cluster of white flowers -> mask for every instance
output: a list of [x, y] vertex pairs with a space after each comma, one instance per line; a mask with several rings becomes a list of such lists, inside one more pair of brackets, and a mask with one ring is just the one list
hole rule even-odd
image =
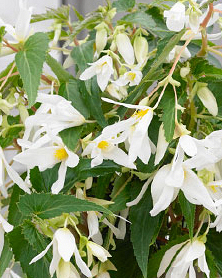
[[[102, 91], [106, 91], [113, 97], [119, 100], [126, 98], [127, 94], [127, 86], [134, 86], [139, 84], [142, 78], [142, 73], [141, 71], [147, 60], [148, 52], [148, 41], [140, 34], [134, 39], [134, 43], [133, 47], [127, 33], [125, 33], [118, 30], [124, 29], [124, 26], [118, 26], [114, 34], [114, 38], [111, 46], [112, 52], [108, 50], [108, 54], [103, 56], [94, 63], [90, 63], [90, 67], [85, 70], [80, 76], [80, 80], [87, 80], [91, 78], [96, 75], [98, 85]], [[107, 42], [107, 36], [103, 44], [103, 48], [99, 48], [100, 53], [105, 47]], [[121, 55], [119, 56], [112, 51], [119, 51], [117, 52]], [[138, 64], [134, 65], [136, 59]]]

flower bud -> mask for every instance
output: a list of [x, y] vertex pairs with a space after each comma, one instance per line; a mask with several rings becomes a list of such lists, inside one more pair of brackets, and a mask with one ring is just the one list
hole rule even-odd
[[147, 40], [143, 37], [141, 36], [137, 36], [134, 41], [134, 50], [137, 61], [139, 64], [143, 64], [146, 61], [148, 53], [148, 44]]
[[180, 74], [182, 78], [184, 78], [189, 74], [190, 70], [190, 66], [189, 62], [187, 62], [187, 66], [186, 67], [182, 67], [180, 70]]
[[204, 106], [208, 109], [209, 113], [215, 116], [218, 114], [218, 107], [216, 99], [213, 94], [206, 85], [206, 87], [202, 87], [202, 86], [198, 89], [197, 94]]
[[108, 85], [107, 88], [108, 93], [113, 97], [119, 100], [121, 100], [127, 97], [128, 93], [127, 95], [127, 91], [124, 85], [123, 87], [122, 87], [112, 83]]
[[94, 28], [97, 30], [96, 35], [96, 49], [98, 56], [99, 54], [105, 47], [107, 43], [107, 26], [106, 24], [102, 22], [103, 23], [101, 23]]
[[24, 104], [21, 104], [21, 102], [18, 106], [18, 111], [19, 109], [20, 116], [22, 123], [25, 123], [26, 118], [29, 117], [29, 114], [27, 109]]
[[121, 34], [117, 34], [116, 39], [117, 48], [119, 52], [124, 59], [127, 64], [132, 65], [134, 64], [135, 59], [134, 54], [134, 50], [132, 46], [131, 42], [128, 36], [124, 33], [119, 33]]

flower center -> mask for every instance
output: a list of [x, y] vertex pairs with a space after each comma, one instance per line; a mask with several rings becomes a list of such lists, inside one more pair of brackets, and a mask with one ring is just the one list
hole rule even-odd
[[103, 140], [98, 143], [98, 148], [102, 149], [103, 150], [107, 149], [109, 145], [109, 143], [107, 141]]
[[65, 149], [63, 148], [59, 148], [61, 149], [57, 149], [54, 154], [54, 157], [59, 160], [63, 160], [67, 158], [68, 156], [68, 155]]
[[136, 73], [130, 72], [128, 73], [128, 77], [130, 81], [134, 81], [136, 77]]
[[145, 109], [147, 110], [140, 110], [134, 113], [133, 116], [138, 117], [136, 118], [141, 118], [146, 115], [149, 109]]
[[210, 187], [213, 192], [216, 193], [217, 191], [216, 186], [211, 185]]

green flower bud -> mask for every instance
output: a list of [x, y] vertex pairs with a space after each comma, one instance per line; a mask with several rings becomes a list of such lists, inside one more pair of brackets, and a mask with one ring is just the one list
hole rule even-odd
[[26, 123], [25, 122], [26, 119], [29, 115], [28, 111], [24, 104], [20, 103], [18, 106], [18, 111], [19, 109], [20, 116], [22, 123]]
[[105, 47], [107, 43], [107, 30], [104, 28], [98, 28], [96, 34], [96, 50], [98, 54], [99, 56], [99, 54]]
[[141, 36], [137, 36], [134, 41], [134, 45], [133, 45], [136, 58], [137, 62], [141, 64], [142, 64], [146, 61], [148, 53], [148, 44], [147, 40], [143, 37]]

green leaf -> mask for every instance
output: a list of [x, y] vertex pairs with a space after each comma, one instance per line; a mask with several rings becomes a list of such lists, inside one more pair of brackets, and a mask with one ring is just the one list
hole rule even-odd
[[148, 268], [149, 269], [147, 278], [155, 278], [157, 277], [157, 273], [162, 259], [166, 252], [168, 250], [175, 245], [184, 242], [189, 238], [188, 235], [184, 235], [182, 236], [178, 236], [177, 239], [169, 241], [166, 245], [162, 246], [157, 252], [152, 255], [149, 261]]
[[69, 21], [69, 16], [70, 6], [68, 5], [63, 5], [58, 8], [59, 9], [47, 8], [46, 14], [33, 14], [32, 16], [31, 23], [39, 22], [42, 21], [51, 19], [55, 19], [57, 23], [61, 23]]
[[111, 270], [111, 278], [126, 278], [124, 277], [131, 278], [141, 278], [143, 277], [140, 269], [135, 258], [132, 246], [132, 244], [129, 240], [129, 236], [127, 235], [124, 240], [115, 240], [116, 244], [117, 242], [116, 250], [110, 252], [112, 256], [111, 260], [114, 264], [117, 269], [117, 271], [113, 272]]
[[120, 23], [129, 23], [136, 24], [145, 28], [150, 29], [154, 29], [156, 26], [156, 24], [151, 15], [148, 14], [142, 11], [138, 11], [128, 14], [125, 16], [120, 20]]
[[117, 12], [126, 11], [133, 8], [135, 5], [135, 0], [117, 0], [119, 1], [114, 1], [112, 5], [114, 7], [117, 9]]
[[169, 85], [164, 94], [160, 103], [160, 106], [163, 110], [163, 114], [161, 118], [162, 122], [163, 120], [165, 135], [166, 141], [169, 142], [173, 139], [175, 127], [175, 98], [173, 90], [170, 88], [169, 90]]
[[71, 150], [74, 151], [78, 143], [81, 136], [82, 130], [83, 130], [83, 126], [77, 126], [75, 127], [69, 128], [62, 131], [59, 134], [62, 139], [64, 144]]
[[88, 118], [90, 114], [89, 110], [84, 101], [82, 94], [80, 93], [78, 83], [76, 79], [72, 78], [68, 80], [68, 82], [61, 83], [59, 90], [59, 95], [63, 96], [63, 97], [72, 102], [73, 107], [75, 107], [86, 119]]
[[207, 240], [206, 245], [211, 252], [214, 258], [214, 263], [220, 275], [222, 275], [222, 254], [221, 250], [222, 246], [222, 234], [215, 231], [217, 230], [214, 229], [210, 229], [210, 231], [207, 236]]
[[[144, 77], [140, 83], [140, 84], [136, 86], [136, 88], [132, 91], [124, 102], [127, 103], [136, 103], [136, 101], [140, 98], [142, 94], [146, 92], [149, 87], [153, 82], [149, 82], [150, 79], [151, 81], [153, 77], [157, 75], [157, 70], [161, 64], [163, 64], [166, 58], [170, 52], [174, 47], [178, 43], [185, 32], [185, 30], [183, 30], [171, 37], [166, 45], [163, 49], [162, 53], [156, 57], [148, 72]], [[121, 108], [118, 108], [118, 114], [119, 114], [121, 118], [126, 114], [127, 108], [123, 107], [119, 107]], [[156, 76], [155, 79], [156, 81]]]
[[105, 199], [106, 192], [109, 186], [111, 178], [113, 177], [113, 173], [109, 174], [103, 176], [99, 176], [97, 180], [96, 193], [96, 197], [101, 199]]
[[9, 223], [15, 226], [20, 225], [24, 219], [22, 214], [18, 209], [17, 204], [21, 196], [25, 194], [25, 192], [16, 185], [13, 186], [13, 191], [11, 197], [9, 205], [9, 210], [8, 219]]
[[216, 268], [214, 260], [214, 256], [213, 256], [211, 251], [207, 249], [205, 252], [207, 264], [209, 268], [210, 272], [210, 278], [217, 278], [218, 276], [217, 268]]
[[45, 61], [46, 52], [48, 48], [48, 36], [44, 33], [39, 32], [31, 36], [27, 40], [24, 45], [24, 49], [20, 51], [16, 54], [15, 59], [18, 70], [23, 82], [25, 90], [28, 96], [29, 106], [30, 108], [34, 104], [37, 96], [37, 92], [40, 82], [41, 75], [44, 61]]
[[46, 219], [61, 215], [63, 213], [89, 211], [100, 211], [108, 214], [112, 213], [108, 209], [88, 201], [84, 200], [78, 199], [71, 195], [64, 195], [60, 194], [56, 195], [52, 195], [49, 193], [33, 193], [33, 194], [22, 196], [18, 205], [18, 206], [23, 215], [28, 216], [34, 214], [43, 219]]
[[0, 29], [0, 43], [2, 43], [3, 38], [6, 33], [5, 28], [5, 26], [1, 26]]
[[87, 42], [78, 46], [74, 47], [71, 53], [71, 56], [81, 72], [82, 72], [88, 67], [89, 67], [88, 63], [92, 63], [93, 61], [93, 49], [94, 41], [87, 41]]
[[[8, 234], [9, 239], [11, 247], [12, 247], [16, 262], [17, 261], [19, 261], [24, 273], [26, 273], [29, 278], [50, 278], [49, 269], [49, 265], [48, 254], [45, 256], [40, 260], [29, 266], [29, 262], [37, 255], [42, 251], [45, 249], [47, 243], [46, 242], [42, 235], [37, 232], [37, 230], [35, 234], [36, 238], [35, 247], [39, 250], [35, 250], [32, 245], [31, 245], [29, 240], [26, 239], [23, 233], [22, 226], [17, 226], [19, 227], [14, 228], [12, 232]], [[32, 236], [32, 234], [33, 230], [30, 235], [31, 236]], [[44, 246], [43, 244], [44, 241]]]
[[[80, 84], [80, 90], [82, 93], [84, 97], [85, 102], [87, 107], [89, 108], [91, 116], [95, 119], [96, 119], [99, 125], [104, 128], [107, 124], [106, 120], [103, 114], [101, 99], [100, 94], [100, 89], [98, 86], [97, 82], [96, 77], [93, 77], [92, 80], [90, 80], [85, 83], [86, 82], [81, 81]], [[88, 87], [87, 85], [88, 83]]]
[[193, 237], [193, 231], [194, 227], [195, 213], [196, 206], [193, 204], [192, 204], [187, 200], [182, 192], [183, 191], [180, 191], [179, 196], [179, 200], [182, 211], [183, 216], [184, 215], [189, 231], [189, 235], [192, 240]]
[[132, 207], [130, 211], [130, 221], [132, 222], [131, 227], [131, 240], [136, 258], [144, 277], [147, 277], [148, 261], [150, 244], [152, 240], [156, 230], [157, 226], [159, 223], [159, 215], [153, 217], [150, 215], [150, 211], [153, 207], [152, 203], [152, 199], [150, 191], [150, 187], [138, 205]]
[[1, 254], [0, 261], [0, 277], [2, 277], [4, 272], [7, 267], [9, 267], [9, 264], [13, 256], [13, 254], [11, 250], [9, 245], [8, 238], [6, 235], [4, 238], [4, 247]]
[[111, 205], [110, 204], [109, 209], [114, 212], [115, 212], [123, 210], [126, 208], [126, 204], [129, 200], [130, 202], [130, 195], [131, 183], [127, 184], [125, 188], [118, 194], [116, 198], [114, 198], [113, 202], [115, 203]]
[[58, 61], [51, 56], [52, 55], [47, 54], [46, 57], [46, 62], [52, 70], [57, 77], [60, 82], [68, 82], [71, 76], [62, 66]]

